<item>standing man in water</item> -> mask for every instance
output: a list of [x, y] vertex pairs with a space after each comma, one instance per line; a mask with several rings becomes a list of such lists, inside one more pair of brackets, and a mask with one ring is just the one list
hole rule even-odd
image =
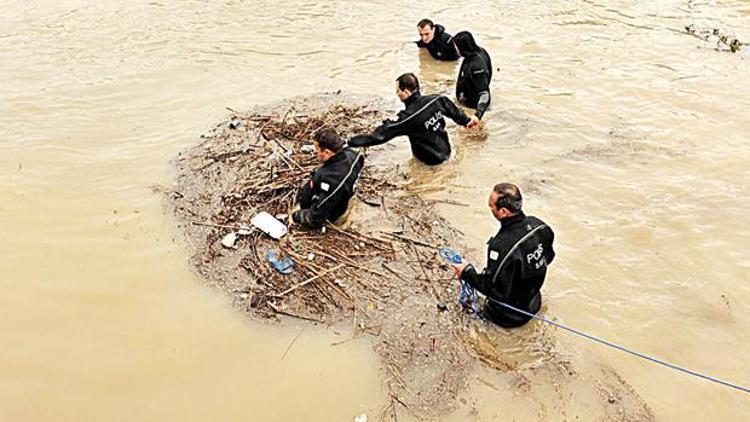
[[420, 40], [415, 42], [419, 48], [426, 48], [432, 57], [437, 60], [448, 61], [453, 61], [458, 60], [459, 56], [454, 44], [453, 39], [449, 34], [445, 32], [445, 28], [441, 25], [435, 24], [429, 19], [422, 19], [417, 26]]
[[350, 199], [354, 194], [354, 186], [364, 165], [364, 158], [361, 153], [346, 147], [344, 142], [334, 129], [327, 127], [323, 127], [315, 134], [314, 141], [317, 157], [322, 164], [312, 175], [311, 180], [302, 187], [300, 195], [300, 209], [292, 214], [292, 221], [308, 228], [319, 228], [327, 222], [334, 222], [347, 213]]
[[469, 107], [476, 109], [475, 115], [480, 121], [490, 104], [491, 99], [489, 87], [493, 72], [491, 60], [486, 50], [478, 46], [470, 32], [462, 31], [454, 37], [455, 44], [459, 54], [464, 58], [460, 68], [456, 86], [456, 96], [459, 102]]
[[536, 217], [526, 216], [522, 210], [522, 196], [518, 186], [508, 183], [501, 183], [494, 186], [489, 196], [489, 206], [493, 215], [501, 224], [500, 231], [488, 241], [487, 267], [479, 274], [471, 264], [463, 263], [454, 265], [457, 276], [486, 296], [483, 314], [489, 320], [502, 327], [508, 328], [521, 326], [530, 320], [530, 316], [523, 314], [501, 305], [505, 303], [532, 314], [536, 314], [540, 310], [542, 299], [540, 289], [545, 279], [548, 265], [552, 263], [555, 256], [553, 248], [554, 234], [551, 228]]
[[446, 130], [444, 116], [448, 117], [458, 124], [470, 129], [478, 125], [479, 121], [476, 117], [470, 118], [464, 113], [447, 97], [440, 95], [421, 95], [418, 78], [413, 73], [406, 73], [396, 78], [396, 94], [405, 105], [405, 109], [398, 113], [397, 120], [386, 120], [370, 134], [353, 136], [348, 142], [349, 146], [356, 147], [364, 147], [382, 144], [398, 136], [406, 135], [409, 139], [413, 155], [419, 160], [428, 165], [434, 165], [442, 163], [450, 157], [451, 149]]

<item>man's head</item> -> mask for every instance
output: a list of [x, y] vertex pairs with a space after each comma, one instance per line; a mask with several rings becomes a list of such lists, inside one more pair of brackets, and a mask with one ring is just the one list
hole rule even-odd
[[422, 42], [426, 44], [431, 43], [434, 37], [434, 25], [432, 21], [428, 19], [423, 19], [417, 25], [419, 34]]
[[412, 95], [420, 92], [419, 79], [412, 73], [406, 73], [399, 76], [396, 80], [396, 93], [400, 100], [403, 101], [407, 100]]
[[499, 183], [493, 187], [493, 189], [489, 197], [489, 206], [496, 219], [501, 220], [515, 215], [521, 212], [523, 200], [520, 190], [516, 185], [509, 183]]
[[335, 130], [329, 127], [323, 127], [317, 131], [314, 136], [314, 142], [316, 149], [316, 153], [317, 157], [320, 162], [325, 162], [342, 150], [344, 146], [344, 142]]

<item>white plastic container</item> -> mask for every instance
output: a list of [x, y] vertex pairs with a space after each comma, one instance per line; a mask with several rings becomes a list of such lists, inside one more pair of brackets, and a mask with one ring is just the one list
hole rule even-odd
[[286, 225], [268, 213], [264, 211], [254, 216], [251, 220], [251, 224], [270, 236], [275, 239], [279, 239], [286, 235], [288, 231]]

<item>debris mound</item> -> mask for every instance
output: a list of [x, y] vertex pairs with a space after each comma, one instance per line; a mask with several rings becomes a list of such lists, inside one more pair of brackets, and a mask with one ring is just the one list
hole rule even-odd
[[[284, 221], [294, 210], [299, 189], [318, 165], [312, 145], [313, 133], [325, 125], [335, 128], [344, 138], [371, 130], [384, 118], [382, 101], [329, 94], [236, 114], [202, 138], [202, 143], [180, 154], [177, 186], [172, 195], [175, 212], [186, 232], [197, 271], [212, 285], [233, 294], [236, 307], [258, 318], [274, 318], [280, 315], [327, 323], [352, 318], [353, 338], [366, 332], [379, 337], [375, 348], [383, 359], [393, 405], [402, 406], [418, 415], [437, 415], [453, 409], [458, 390], [464, 386], [470, 358], [459, 337], [452, 333], [460, 326], [461, 313], [448, 311], [448, 301], [453, 306], [452, 270], [436, 254], [440, 246], [457, 243], [457, 232], [435, 210], [438, 201], [429, 201], [408, 190], [409, 181], [397, 167], [369, 155], [359, 180], [351, 219], [341, 227], [329, 224], [318, 230], [305, 230], [294, 224], [280, 241], [252, 228], [249, 220], [262, 210]], [[294, 263], [289, 275], [278, 271], [266, 259], [269, 250], [279, 259], [287, 256]]]

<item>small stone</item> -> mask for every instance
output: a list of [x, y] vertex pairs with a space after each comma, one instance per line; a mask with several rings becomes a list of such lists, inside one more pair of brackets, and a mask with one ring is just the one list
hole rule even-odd
[[354, 418], [353, 422], [368, 422], [368, 418], [366, 414], [364, 413]]
[[250, 296], [246, 293], [242, 293], [240, 296], [240, 298], [244, 300], [248, 298]]
[[237, 238], [237, 233], [233, 232], [231, 232], [223, 237], [221, 241], [222, 246], [226, 247], [227, 248], [234, 248], [236, 244]]
[[311, 261], [315, 258], [315, 254], [313, 253], [309, 253], [307, 256], [307, 260]]

